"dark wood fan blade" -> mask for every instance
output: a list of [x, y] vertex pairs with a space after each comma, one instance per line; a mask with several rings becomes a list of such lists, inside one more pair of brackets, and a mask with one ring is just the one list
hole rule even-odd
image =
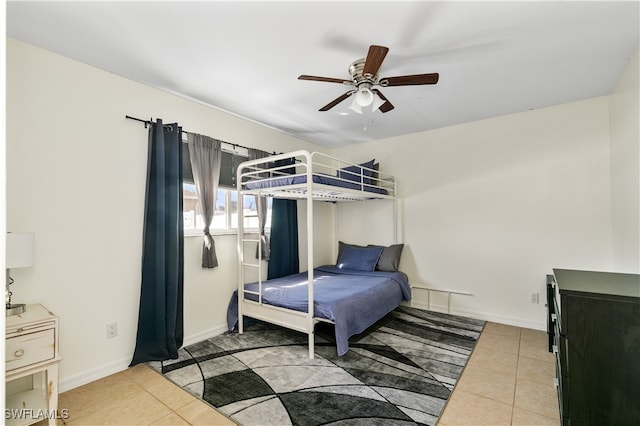
[[371, 45], [368, 52], [363, 69], [363, 74], [370, 74], [374, 77], [378, 72], [380, 67], [385, 57], [389, 50], [387, 47], [375, 45]]
[[354, 91], [348, 91], [328, 104], [321, 108], [319, 111], [327, 111], [329, 110], [340, 103], [346, 99], [354, 93]]
[[373, 89], [372, 91], [378, 95], [385, 103], [379, 107], [379, 110], [383, 113], [385, 113], [394, 109], [394, 107], [386, 97], [377, 89]]
[[401, 76], [391, 77], [380, 79], [380, 83], [384, 86], [398, 86], [417, 85], [421, 85], [436, 84], [439, 79], [439, 73], [431, 73], [429, 74], [421, 74]]
[[351, 83], [347, 80], [343, 79], [324, 77], [307, 75], [300, 75], [297, 79], [303, 80], [320, 81], [324, 82], [341, 83]]

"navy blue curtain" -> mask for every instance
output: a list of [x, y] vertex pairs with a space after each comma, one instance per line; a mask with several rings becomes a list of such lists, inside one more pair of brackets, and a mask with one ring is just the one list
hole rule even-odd
[[[273, 200], [272, 209], [271, 225], [270, 248], [270, 255], [268, 263], [268, 279], [294, 274], [299, 272], [298, 229], [297, 208], [297, 204], [296, 200], [286, 200], [277, 198]], [[282, 166], [291, 164], [295, 164], [295, 159], [283, 160], [275, 162], [275, 166]], [[290, 173], [295, 173], [295, 168], [290, 168], [283, 171]]]
[[184, 259], [182, 177], [182, 129], [176, 124], [164, 125], [159, 118], [156, 123], [150, 124], [147, 170], [147, 181], [144, 220], [141, 291], [136, 345], [131, 366], [142, 362], [172, 359], [178, 358], [178, 349], [183, 345], [183, 277]]

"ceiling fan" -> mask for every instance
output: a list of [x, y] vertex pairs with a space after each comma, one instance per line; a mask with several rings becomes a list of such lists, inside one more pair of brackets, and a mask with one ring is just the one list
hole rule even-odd
[[306, 75], [300, 75], [297, 79], [337, 83], [353, 86], [350, 90], [324, 106], [318, 111], [328, 111], [346, 99], [355, 94], [354, 101], [349, 108], [361, 114], [362, 109], [371, 106], [373, 111], [379, 109], [383, 114], [395, 108], [377, 87], [383, 87], [417, 85], [426, 85], [437, 84], [439, 77], [439, 73], [420, 74], [379, 78], [378, 72], [383, 61], [390, 48], [371, 44], [366, 58], [354, 61], [349, 67], [350, 80], [335, 78]]

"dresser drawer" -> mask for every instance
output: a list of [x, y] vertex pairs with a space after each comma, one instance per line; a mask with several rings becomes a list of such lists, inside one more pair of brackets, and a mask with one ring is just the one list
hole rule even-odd
[[53, 328], [21, 335], [6, 339], [5, 355], [6, 365], [6, 371], [10, 371], [25, 366], [55, 358], [55, 329]]
[[553, 302], [554, 306], [555, 322], [560, 332], [563, 332], [563, 323], [562, 318], [563, 318], [561, 310], [561, 300], [557, 285], [554, 282], [554, 295]]
[[568, 376], [570, 371], [569, 364], [569, 359], [567, 347], [567, 340], [564, 336], [560, 335], [556, 335], [554, 338], [553, 352], [556, 354], [556, 360], [560, 367], [560, 373], [565, 376]]

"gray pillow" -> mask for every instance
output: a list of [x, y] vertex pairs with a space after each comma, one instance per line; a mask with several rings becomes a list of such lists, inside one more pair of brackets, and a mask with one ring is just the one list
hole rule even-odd
[[383, 251], [380, 257], [376, 266], [375, 270], [390, 272], [397, 272], [399, 269], [399, 265], [404, 244], [397, 244], [386, 247], [382, 246], [383, 247]]
[[375, 163], [372, 168], [375, 170], [371, 175], [372, 179], [370, 179], [370, 182], [365, 182], [370, 184], [375, 186], [379, 186], [382, 184], [379, 180], [379, 163]]
[[365, 178], [371, 176], [373, 172], [367, 169], [372, 169], [374, 165], [375, 159], [369, 161], [355, 166], [351, 166], [340, 169], [337, 176], [342, 179], [358, 182], [360, 182], [362, 176], [363, 176], [362, 180], [364, 184], [370, 184], [370, 179]]

